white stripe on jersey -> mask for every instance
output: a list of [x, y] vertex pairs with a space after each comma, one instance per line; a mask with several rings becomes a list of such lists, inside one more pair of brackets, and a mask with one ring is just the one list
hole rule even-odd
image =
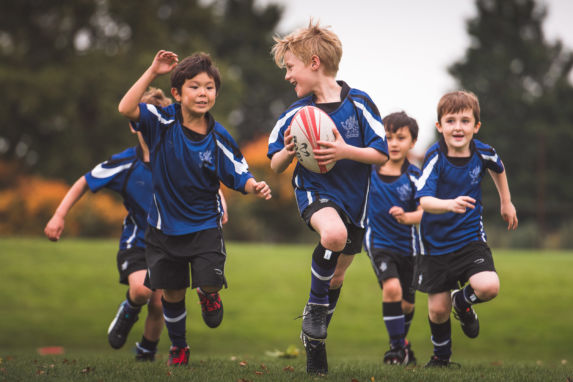
[[216, 139], [217, 144], [218, 146], [223, 152], [228, 159], [233, 163], [235, 170], [236, 173], [240, 175], [240, 174], [247, 173], [248, 171], [248, 165], [245, 159], [243, 158], [241, 162], [236, 161], [233, 155], [223, 143]]
[[91, 172], [91, 175], [95, 178], [107, 178], [113, 176], [122, 171], [131, 167], [133, 163], [132, 162], [124, 164], [123, 165], [112, 168], [104, 168], [103, 165], [107, 163], [107, 161], [97, 165]]
[[158, 217], [157, 219], [157, 223], [155, 228], [161, 230], [161, 217], [159, 208], [157, 202], [155, 194], [153, 194], [153, 198], [154, 202], [157, 212]]
[[420, 224], [416, 225], [418, 233], [418, 238], [420, 250], [420, 255], [425, 255], [426, 253], [425, 248], [423, 243], [421, 231]]
[[146, 104], [147, 109], [154, 115], [155, 115], [160, 123], [165, 124], [169, 124], [175, 121], [173, 120], [168, 120], [164, 119], [158, 111], [155, 105], [150, 104]]
[[136, 237], [138, 229], [137, 225], [135, 221], [131, 215], [130, 214], [130, 219], [132, 222], [134, 226], [133, 232], [131, 236], [127, 239], [126, 244], [127, 249], [129, 249], [132, 247], [132, 243], [133, 241]]
[[369, 175], [368, 180], [367, 189], [365, 195], [365, 201], [363, 207], [363, 214], [360, 220], [360, 228], [364, 228], [365, 226], [365, 222], [367, 219], [368, 204], [370, 188], [371, 184], [371, 179]]
[[416, 256], [417, 254], [416, 241], [416, 229], [415, 225], [412, 225], [411, 228], [412, 250], [413, 256]]
[[385, 135], [385, 130], [382, 124], [382, 123], [375, 119], [362, 103], [355, 101], [354, 102], [355, 106], [359, 108], [363, 113], [366, 119], [370, 126], [377, 135], [384, 139], [385, 139], [386, 133]]
[[422, 189], [425, 185], [427, 180], [431, 173], [437, 161], [439, 156], [437, 152], [434, 157], [427, 163], [429, 164], [425, 166], [422, 174], [418, 180], [415, 183], [416, 186], [418, 191]]
[[269, 137], [268, 143], [269, 145], [273, 143], [278, 139], [278, 135], [285, 122], [300, 109], [302, 108], [302, 106], [293, 109], [287, 113], [284, 117], [278, 120], [273, 129]]
[[492, 156], [491, 155], [487, 155], [482, 153], [480, 153], [480, 155], [483, 159], [487, 161], [491, 161], [495, 163], [497, 163], [498, 159], [498, 155], [496, 154]]

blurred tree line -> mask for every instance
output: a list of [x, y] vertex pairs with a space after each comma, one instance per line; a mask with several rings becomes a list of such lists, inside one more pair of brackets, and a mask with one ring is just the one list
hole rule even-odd
[[[547, 8], [533, 0], [476, 0], [477, 16], [467, 22], [467, 30], [471, 38], [471, 45], [461, 60], [450, 66], [449, 72], [458, 82], [460, 87], [474, 91], [480, 99], [482, 126], [478, 137], [496, 148], [506, 167], [513, 201], [517, 209], [520, 226], [518, 230], [510, 235], [501, 235], [507, 239], [513, 237], [523, 246], [562, 246], [573, 247], [573, 164], [571, 152], [573, 145], [573, 87], [571, 81], [571, 71], [573, 64], [573, 53], [565, 48], [560, 41], [547, 42], [543, 30], [543, 22], [547, 14]], [[488, 227], [493, 223], [501, 223], [499, 216], [499, 201], [493, 182], [484, 182], [484, 202]], [[504, 227], [498, 224], [500, 230]]]
[[[225, 190], [229, 200], [230, 222], [225, 229], [227, 237], [234, 240], [297, 241], [314, 237], [298, 217], [290, 183], [291, 168], [283, 175], [272, 174], [266, 154], [266, 138], [278, 116], [295, 97], [281, 70], [276, 67], [269, 53], [283, 10], [279, 5], [258, 6], [254, 0], [56, 0], [0, 0], [0, 82], [3, 89], [0, 116], [0, 234], [39, 234], [67, 188], [55, 186], [52, 181], [60, 180], [69, 184], [110, 155], [136, 143], [125, 122], [116, 110], [118, 102], [128, 88], [148, 66], [159, 49], [173, 50], [182, 58], [196, 51], [204, 51], [211, 54], [222, 73], [223, 87], [212, 113], [238, 141], [256, 177], [267, 180], [273, 189], [273, 200], [266, 203]], [[534, 0], [476, 0], [477, 16], [468, 21], [467, 29], [472, 41], [464, 57], [450, 66], [449, 71], [461, 88], [474, 91], [481, 100], [483, 125], [478, 137], [495, 147], [506, 165], [513, 198], [520, 220], [520, 229], [511, 235], [495, 234], [503, 228], [499, 212], [499, 202], [492, 182], [485, 182], [484, 198], [488, 231], [494, 245], [527, 246], [573, 246], [572, 166], [569, 150], [573, 142], [573, 90], [570, 77], [573, 55], [558, 42], [547, 42], [541, 28], [547, 11]], [[109, 234], [109, 220], [119, 218], [101, 214], [110, 201], [96, 198], [93, 202], [98, 208], [78, 207], [84, 219], [70, 233]], [[169, 75], [153, 84], [169, 92]]]

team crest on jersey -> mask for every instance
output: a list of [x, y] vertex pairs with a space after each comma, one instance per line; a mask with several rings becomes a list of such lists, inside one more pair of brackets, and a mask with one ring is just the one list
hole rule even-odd
[[412, 192], [411, 186], [408, 184], [403, 184], [403, 185], [397, 188], [398, 196], [399, 194], [399, 199], [403, 202], [407, 202], [410, 198], [410, 196]]
[[213, 156], [211, 150], [206, 150], [208, 151], [200, 152], [199, 153], [199, 158], [202, 164], [203, 163], [212, 164], [213, 158]]
[[346, 138], [350, 138], [359, 137], [359, 124], [357, 119], [354, 115], [350, 117], [345, 121], [341, 122], [341, 125], [344, 130], [344, 135]]
[[479, 166], [477, 166], [472, 170], [470, 171], [471, 183], [473, 185], [478, 184], [479, 182], [479, 177], [481, 170]]

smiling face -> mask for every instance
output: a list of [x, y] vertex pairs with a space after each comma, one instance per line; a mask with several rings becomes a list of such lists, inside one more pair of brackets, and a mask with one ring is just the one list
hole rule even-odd
[[447, 147], [449, 156], [460, 157], [465, 157], [470, 156], [470, 144], [473, 137], [479, 130], [481, 123], [476, 123], [473, 111], [469, 108], [455, 113], [447, 113], [441, 116], [441, 120], [436, 123], [437, 130], [442, 134]]
[[172, 88], [172, 96], [181, 104], [182, 112], [183, 114], [187, 114], [192, 117], [201, 117], [214, 106], [217, 94], [217, 91], [214, 79], [205, 72], [202, 72], [189, 79], [186, 79], [179, 92], [176, 88]]
[[389, 160], [395, 162], [402, 162], [406, 158], [408, 151], [414, 147], [415, 143], [409, 130], [408, 126], [403, 126], [394, 132], [386, 131], [386, 137], [388, 146]]
[[312, 62], [307, 65], [290, 51], [287, 51], [284, 56], [284, 64], [286, 69], [285, 80], [292, 84], [294, 87], [295, 92], [298, 98], [300, 98], [312, 92], [316, 75], [316, 71], [312, 68], [313, 64]]

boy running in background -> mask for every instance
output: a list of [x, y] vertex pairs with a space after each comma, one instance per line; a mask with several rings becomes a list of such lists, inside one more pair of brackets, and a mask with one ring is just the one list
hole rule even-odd
[[291, 83], [299, 100], [289, 107], [279, 118], [269, 138], [268, 156], [271, 160], [271, 168], [280, 174], [289, 166], [295, 156], [294, 145], [289, 126], [293, 117], [300, 108], [310, 105], [320, 108], [330, 116], [336, 125], [334, 142], [317, 142], [322, 148], [313, 151], [319, 165], [325, 165], [336, 162], [335, 166], [325, 174], [313, 173], [297, 163], [293, 176], [293, 186], [300, 214], [308, 226], [319, 234], [320, 240], [312, 256], [310, 296], [303, 312], [301, 339], [306, 350], [308, 373], [326, 374], [328, 369], [325, 342], [328, 324], [337, 302], [345, 272], [352, 261], [353, 255], [360, 252], [364, 233], [371, 164], [383, 164], [387, 159], [387, 149], [384, 130], [379, 113], [374, 103], [365, 92], [351, 88], [344, 81], [335, 81], [342, 53], [342, 45], [336, 34], [311, 22], [308, 27], [295, 32], [283, 38], [276, 38], [272, 53], [278, 66], [286, 69], [285, 80]]
[[375, 273], [382, 289], [382, 311], [384, 322], [390, 338], [390, 349], [384, 355], [383, 362], [387, 364], [415, 365], [416, 360], [410, 345], [406, 338], [414, 313], [415, 290], [412, 286], [414, 267], [414, 256], [418, 255], [419, 241], [417, 226], [421, 220], [423, 211], [417, 204], [415, 197], [416, 189], [415, 183], [422, 172], [407, 160], [407, 154], [415, 145], [418, 134], [418, 126], [416, 120], [409, 117], [405, 112], [391, 113], [383, 119], [388, 147], [389, 159], [383, 166], [373, 166], [371, 174], [371, 186], [368, 204], [368, 223], [365, 240], [365, 245]]
[[[116, 192], [122, 196], [128, 214], [124, 220], [117, 258], [117, 266], [120, 276], [120, 283], [128, 285], [126, 296], [108, 330], [108, 341], [113, 348], [118, 349], [124, 345], [130, 330], [136, 321], [143, 305], [148, 304], [148, 313], [142, 338], [136, 345], [137, 351], [136, 360], [153, 362], [163, 325], [163, 317], [161, 308], [160, 291], [153, 292], [144, 285], [147, 269], [144, 235], [147, 224], [147, 212], [152, 200], [152, 183], [148, 148], [141, 139], [139, 146], [129, 148], [122, 152], [114, 155], [108, 160], [99, 164], [89, 172], [77, 180], [64, 197], [53, 216], [47, 224], [44, 231], [47, 237], [53, 241], [59, 240], [64, 229], [65, 218], [72, 207], [88, 189], [95, 193], [103, 188], [107, 188]], [[168, 106], [171, 102], [160, 89], [152, 88], [143, 94], [141, 102], [159, 106]]]
[[[219, 180], [230, 188], [266, 199], [271, 199], [271, 190], [265, 182], [257, 182], [248, 170], [248, 166], [233, 138], [209, 113], [215, 102], [221, 83], [219, 72], [207, 54], [197, 52], [179, 63], [176, 53], [161, 50], [156, 55], [151, 65], [127, 92], [119, 103], [119, 112], [134, 122], [150, 149], [153, 180], [153, 199], [148, 218], [149, 227], [146, 233], [148, 273], [151, 289], [163, 289], [162, 303], [165, 321], [171, 343], [168, 365], [184, 365], [188, 363], [189, 351], [186, 338], [186, 317], [185, 294], [190, 284], [205, 299], [203, 319], [211, 327], [218, 327], [223, 317], [223, 308], [218, 292], [226, 282], [224, 271], [226, 254], [221, 227], [222, 208], [219, 193]], [[140, 97], [155, 78], [171, 71], [171, 93], [177, 102], [163, 109], [138, 102]]]
[[[450, 313], [453, 307], [454, 317], [460, 321], [462, 329], [466, 336], [474, 339], [479, 333], [479, 321], [472, 305], [488, 301], [497, 296], [500, 284], [483, 226], [482, 211], [481, 182], [487, 171], [493, 179], [500, 197], [502, 218], [508, 223], [508, 230], [517, 228], [518, 222], [515, 208], [512, 203], [505, 170], [502, 162], [492, 147], [474, 138], [481, 126], [479, 102], [475, 94], [465, 91], [455, 91], [444, 95], [440, 100], [437, 108], [438, 120], [436, 127], [442, 138], [427, 151], [422, 174], [417, 183], [417, 195], [424, 212], [421, 224], [421, 234], [423, 241], [423, 256], [419, 256], [418, 271], [415, 280], [417, 289], [428, 294], [429, 319], [434, 353], [426, 367], [446, 367], [451, 365], [451, 332]], [[467, 282], [463, 289], [450, 291]]]

